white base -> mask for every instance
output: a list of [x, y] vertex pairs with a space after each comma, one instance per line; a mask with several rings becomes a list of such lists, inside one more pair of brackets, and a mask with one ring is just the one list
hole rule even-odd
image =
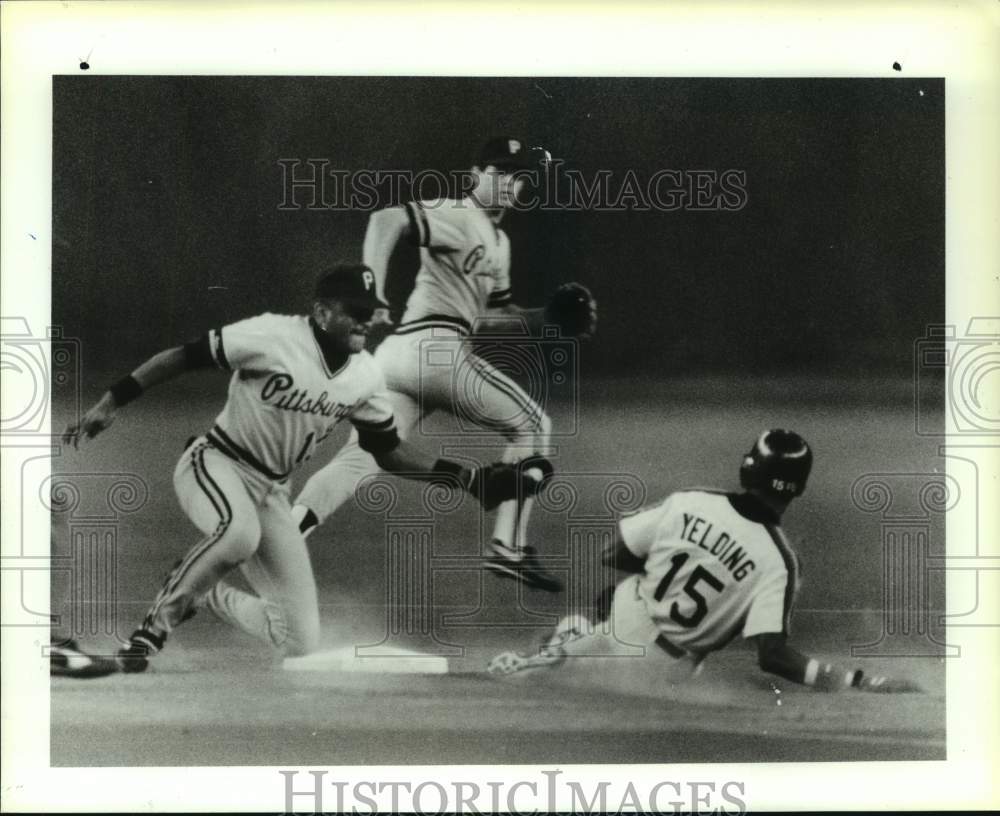
[[447, 658], [438, 656], [432, 656], [396, 648], [385, 648], [380, 655], [358, 656], [354, 645], [337, 649], [314, 653], [306, 656], [284, 658], [283, 669], [290, 671], [310, 671], [397, 674], [446, 674], [448, 670]]

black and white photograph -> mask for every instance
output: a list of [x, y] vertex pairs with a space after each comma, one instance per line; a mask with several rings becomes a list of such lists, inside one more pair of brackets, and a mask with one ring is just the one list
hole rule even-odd
[[[282, 68], [206, 70], [153, 57], [103, 71], [100, 39], [89, 53], [82, 43], [63, 69], [49, 72], [50, 219], [24, 240], [10, 155], [4, 157], [4, 505], [18, 510], [4, 531], [5, 631], [32, 644], [51, 773], [108, 773], [125, 787], [84, 801], [121, 810], [134, 772], [197, 780], [186, 805], [245, 801], [197, 795], [212, 769], [258, 774], [270, 811], [737, 812], [810, 800], [755, 795], [754, 774], [894, 772], [915, 782], [958, 757], [957, 687], [987, 677], [996, 655], [981, 651], [998, 624], [990, 483], [995, 479], [999, 324], [996, 281], [970, 296], [996, 247], [955, 266], [955, 210], [969, 211], [951, 172], [955, 88], [943, 69], [888, 48], [868, 70], [732, 70], [584, 69], [570, 59], [540, 70], [422, 69], [349, 70], [340, 59], [312, 71], [283, 50]], [[25, 285], [18, 262], [44, 263], [50, 285], [40, 313], [7, 296]], [[176, 808], [178, 792], [135, 796], [153, 810]], [[996, 790], [970, 786], [968, 804], [995, 802]], [[969, 185], [997, 168], [985, 151]], [[5, 670], [4, 717], [16, 705]]]

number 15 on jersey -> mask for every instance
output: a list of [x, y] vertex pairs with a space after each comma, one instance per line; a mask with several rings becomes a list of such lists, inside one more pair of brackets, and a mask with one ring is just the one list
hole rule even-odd
[[[725, 584], [702, 565], [698, 565], [691, 571], [681, 591], [694, 601], [695, 609], [689, 616], [682, 613], [676, 600], [670, 607], [670, 618], [684, 628], [694, 628], [702, 621], [708, 612], [708, 601], [700, 588], [702, 584], [718, 593], [724, 589]], [[675, 555], [671, 560], [671, 567], [658, 584], [654, 593], [654, 599], [659, 602], [666, 596], [677, 574], [690, 557], [689, 553], [683, 552]]]

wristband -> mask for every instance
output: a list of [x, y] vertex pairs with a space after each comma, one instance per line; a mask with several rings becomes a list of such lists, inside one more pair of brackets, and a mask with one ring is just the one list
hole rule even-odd
[[123, 406], [135, 399], [143, 393], [142, 387], [136, 379], [130, 373], [112, 385], [109, 390], [117, 407]]
[[473, 479], [473, 475], [471, 470], [455, 462], [443, 458], [436, 461], [431, 471], [432, 475], [451, 477], [457, 480], [462, 489], [469, 490]]
[[845, 671], [830, 663], [821, 664], [813, 657], [807, 664], [802, 682], [806, 685], [815, 687], [824, 691], [836, 691], [850, 687], [856, 687], [860, 684], [863, 674], [861, 670]]
[[546, 485], [555, 476], [555, 470], [553, 465], [549, 459], [542, 455], [534, 454], [518, 462], [518, 469], [525, 473], [531, 469], [537, 469], [542, 473], [542, 477], [539, 483], [539, 487]]

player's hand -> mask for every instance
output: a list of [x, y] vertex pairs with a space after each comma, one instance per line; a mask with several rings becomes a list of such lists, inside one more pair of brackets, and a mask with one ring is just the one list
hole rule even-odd
[[118, 409], [110, 393], [105, 393], [100, 400], [85, 413], [79, 422], [69, 424], [63, 433], [62, 440], [64, 444], [71, 444], [78, 450], [81, 437], [89, 439], [94, 437], [109, 427], [114, 421]]
[[394, 323], [390, 315], [390, 310], [386, 308], [376, 308], [373, 315], [372, 322], [372, 326], [393, 326]]
[[490, 465], [478, 467], [472, 470], [468, 488], [468, 492], [477, 498], [486, 510], [492, 510], [503, 502], [520, 496], [525, 497], [537, 495], [544, 487], [546, 482], [531, 475], [521, 462], [516, 465], [498, 462]]
[[588, 288], [580, 283], [573, 282], [560, 285], [550, 298], [544, 310], [545, 322], [557, 325], [563, 335], [583, 339], [590, 339], [596, 332], [598, 315], [596, 300]]
[[887, 694], [896, 693], [921, 693], [925, 690], [917, 684], [907, 680], [877, 675], [864, 676], [857, 687], [859, 691]]

